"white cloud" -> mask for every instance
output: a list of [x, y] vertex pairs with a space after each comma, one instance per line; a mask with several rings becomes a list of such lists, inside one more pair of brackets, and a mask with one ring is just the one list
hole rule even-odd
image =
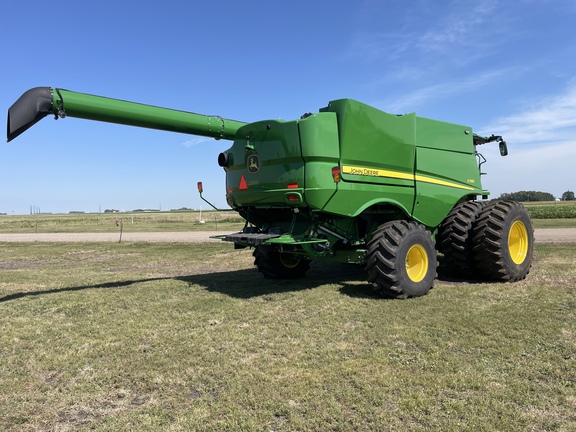
[[[364, 6], [359, 14], [362, 18], [347, 50], [347, 54], [368, 63], [384, 60], [390, 62], [412, 63], [409, 59], [427, 58], [429, 68], [448, 62], [460, 66], [493, 51], [494, 44], [500, 44], [502, 39], [493, 37], [494, 33], [502, 34], [506, 32], [505, 13], [495, 13], [502, 9], [502, 3], [498, 0], [453, 0], [433, 7], [406, 4], [398, 8], [383, 7], [381, 2], [365, 2]], [[491, 38], [486, 37], [486, 27], [490, 28]], [[380, 26], [373, 22], [380, 17]]]
[[475, 1], [470, 4], [467, 2], [453, 2], [451, 6], [452, 10], [446, 17], [440, 20], [428, 31], [421, 36], [419, 40], [419, 44], [421, 48], [427, 51], [440, 51], [453, 50], [456, 45], [466, 46], [470, 44], [475, 40], [480, 28], [484, 25], [496, 9], [498, 1], [493, 0], [486, 0], [482, 1]]
[[182, 143], [183, 147], [191, 147], [206, 143], [214, 141], [213, 140], [213, 138], [203, 137], [195, 137]]
[[450, 96], [473, 92], [483, 87], [488, 86], [496, 81], [503, 79], [510, 79], [510, 77], [521, 73], [521, 69], [517, 68], [505, 68], [507, 69], [494, 70], [467, 77], [463, 79], [453, 79], [443, 83], [421, 88], [411, 93], [404, 94], [399, 98], [392, 100], [387, 100], [374, 102], [374, 106], [381, 107], [384, 111], [400, 113], [411, 112], [416, 110], [428, 101], [433, 100], [444, 99]]
[[553, 143], [571, 139], [576, 146], [576, 85], [571, 85], [563, 95], [549, 98], [541, 102], [535, 107], [527, 107], [524, 111], [498, 119], [483, 129], [491, 131], [496, 130], [508, 140], [524, 144], [541, 143]]
[[485, 148], [478, 149], [489, 161], [482, 167], [488, 174], [483, 179], [483, 186], [492, 192], [492, 198], [496, 197], [505, 192], [513, 192], [523, 190], [532, 190], [552, 193], [555, 197], [560, 197], [564, 191], [576, 189], [576, 175], [573, 168], [576, 163], [576, 146], [573, 140], [548, 146], [527, 148], [513, 143], [509, 144], [509, 154], [506, 158], [499, 155], [495, 144], [487, 144]]
[[508, 157], [502, 158], [497, 155], [497, 146], [489, 144], [477, 149], [489, 159], [486, 168], [490, 174], [482, 184], [493, 191], [493, 195], [498, 196], [503, 192], [512, 192], [522, 190], [535, 190], [549, 192], [558, 197], [566, 190], [574, 190], [576, 186], [576, 85], [571, 85], [564, 94], [541, 101], [536, 107], [528, 107], [523, 111], [497, 120], [483, 129], [489, 131], [495, 131], [507, 140], [510, 152]]

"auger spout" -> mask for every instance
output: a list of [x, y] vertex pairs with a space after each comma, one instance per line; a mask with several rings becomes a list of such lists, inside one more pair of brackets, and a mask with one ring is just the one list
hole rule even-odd
[[247, 123], [225, 119], [218, 116], [211, 116], [176, 110], [75, 92], [58, 88], [42, 87], [36, 87], [27, 91], [9, 108], [7, 124], [7, 142], [11, 141], [43, 118], [51, 114], [62, 119], [66, 116], [147, 128], [222, 139], [233, 140], [238, 129]]

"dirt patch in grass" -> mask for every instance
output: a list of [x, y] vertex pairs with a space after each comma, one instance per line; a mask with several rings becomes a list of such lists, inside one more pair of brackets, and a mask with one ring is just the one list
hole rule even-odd
[[4, 261], [0, 261], [0, 270], [6, 270], [27, 269], [31, 269], [38, 268], [44, 265], [41, 261], [32, 259], [18, 259], [16, 260]]

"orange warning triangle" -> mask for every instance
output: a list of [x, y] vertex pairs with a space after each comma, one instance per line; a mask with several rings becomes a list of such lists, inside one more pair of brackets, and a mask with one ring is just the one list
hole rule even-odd
[[239, 186], [239, 190], [247, 190], [248, 188], [248, 187], [247, 183], [243, 174], [242, 173]]

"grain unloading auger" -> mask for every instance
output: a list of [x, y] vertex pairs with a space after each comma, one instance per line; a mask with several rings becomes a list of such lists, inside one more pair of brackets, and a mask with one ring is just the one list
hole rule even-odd
[[234, 139], [237, 130], [246, 123], [223, 119], [217, 116], [209, 116], [130, 102], [74, 92], [62, 89], [45, 87], [37, 87], [27, 91], [11, 106], [8, 112], [7, 139], [11, 141], [41, 119], [49, 115], [53, 115], [57, 118], [72, 117], [143, 127], [154, 129], [204, 136], [219, 139]]
[[308, 113], [293, 121], [269, 120], [248, 123], [44, 87], [28, 90], [9, 110], [7, 136], [10, 141], [47, 115], [75, 117], [184, 133], [234, 141], [233, 146], [218, 155], [218, 163], [226, 173], [226, 197], [228, 204], [247, 221], [241, 232], [219, 237], [238, 248], [253, 247], [256, 267], [267, 278], [295, 278], [304, 276], [312, 259], [327, 259], [364, 265], [370, 282], [384, 297], [405, 298], [426, 294], [433, 286], [437, 267], [437, 251], [442, 254], [447, 269], [461, 275], [511, 282], [524, 279], [530, 270], [534, 243], [532, 224], [524, 206], [510, 201], [479, 202], [478, 197], [487, 198], [490, 193], [482, 188], [480, 166], [485, 161], [476, 146], [494, 141], [499, 143], [502, 156], [507, 154], [506, 144], [500, 136], [482, 137], [473, 133], [470, 127], [418, 117], [414, 114], [392, 115], [351, 99], [334, 100], [314, 114]]

